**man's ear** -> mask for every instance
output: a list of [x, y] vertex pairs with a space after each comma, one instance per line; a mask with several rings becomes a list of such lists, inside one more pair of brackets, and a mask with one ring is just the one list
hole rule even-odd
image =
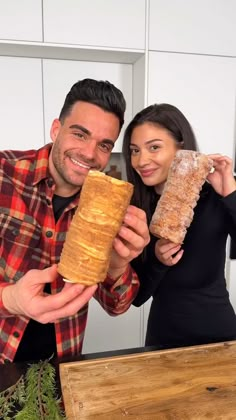
[[55, 141], [57, 137], [61, 127], [61, 123], [60, 123], [59, 119], [54, 119], [54, 121], [52, 123], [50, 131], [50, 136], [53, 143]]

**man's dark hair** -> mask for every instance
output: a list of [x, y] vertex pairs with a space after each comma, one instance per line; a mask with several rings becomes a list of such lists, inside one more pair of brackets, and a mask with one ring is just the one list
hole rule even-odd
[[96, 105], [106, 111], [114, 114], [118, 117], [120, 124], [120, 129], [122, 128], [124, 121], [124, 115], [126, 107], [126, 102], [122, 93], [118, 88], [108, 81], [100, 81], [92, 79], [86, 78], [75, 83], [71, 88], [67, 95], [59, 116], [60, 121], [63, 123], [64, 119], [68, 116], [74, 104], [79, 101], [87, 102]]

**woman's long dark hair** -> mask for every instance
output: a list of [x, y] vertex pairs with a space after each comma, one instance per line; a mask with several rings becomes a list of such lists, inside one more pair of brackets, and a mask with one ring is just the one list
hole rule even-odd
[[131, 138], [134, 128], [145, 123], [150, 123], [159, 126], [168, 130], [177, 143], [180, 144], [182, 149], [189, 150], [198, 150], [196, 139], [190, 124], [186, 118], [179, 109], [172, 105], [163, 103], [164, 104], [154, 104], [147, 107], [137, 114], [129, 124], [125, 130], [123, 144], [123, 155], [125, 160], [127, 177], [128, 181], [134, 185], [134, 193], [132, 199], [132, 204], [142, 209], [146, 212], [148, 223], [150, 222], [153, 210], [153, 206], [155, 205], [157, 198], [154, 188], [144, 185], [140, 177], [131, 165], [131, 155], [130, 146]]

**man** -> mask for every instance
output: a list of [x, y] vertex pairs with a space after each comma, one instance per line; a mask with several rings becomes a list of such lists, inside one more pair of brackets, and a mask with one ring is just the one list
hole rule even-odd
[[130, 267], [129, 262], [140, 254], [149, 241], [149, 236], [145, 213], [136, 207], [129, 206], [122, 226], [113, 244], [113, 251], [106, 280], [97, 286], [85, 287], [78, 284], [65, 284], [57, 272], [57, 267], [66, 233], [78, 204], [81, 187], [90, 169], [102, 170], [106, 167], [113, 147], [124, 121], [125, 101], [121, 91], [110, 83], [91, 79], [85, 79], [74, 84], [67, 96], [59, 117], [53, 121], [50, 134], [52, 142], [38, 150], [0, 152], [0, 362], [31, 360], [47, 358], [53, 353], [60, 357], [79, 354], [82, 348], [87, 318], [88, 302], [93, 295], [109, 314], [116, 315], [126, 311], [137, 293], [139, 285], [137, 277]]

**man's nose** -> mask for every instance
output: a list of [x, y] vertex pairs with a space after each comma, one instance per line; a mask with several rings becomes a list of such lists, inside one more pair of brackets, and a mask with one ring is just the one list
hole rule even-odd
[[95, 158], [97, 151], [97, 144], [96, 140], [90, 139], [84, 144], [83, 154], [87, 157], [86, 158], [90, 160], [93, 160]]

